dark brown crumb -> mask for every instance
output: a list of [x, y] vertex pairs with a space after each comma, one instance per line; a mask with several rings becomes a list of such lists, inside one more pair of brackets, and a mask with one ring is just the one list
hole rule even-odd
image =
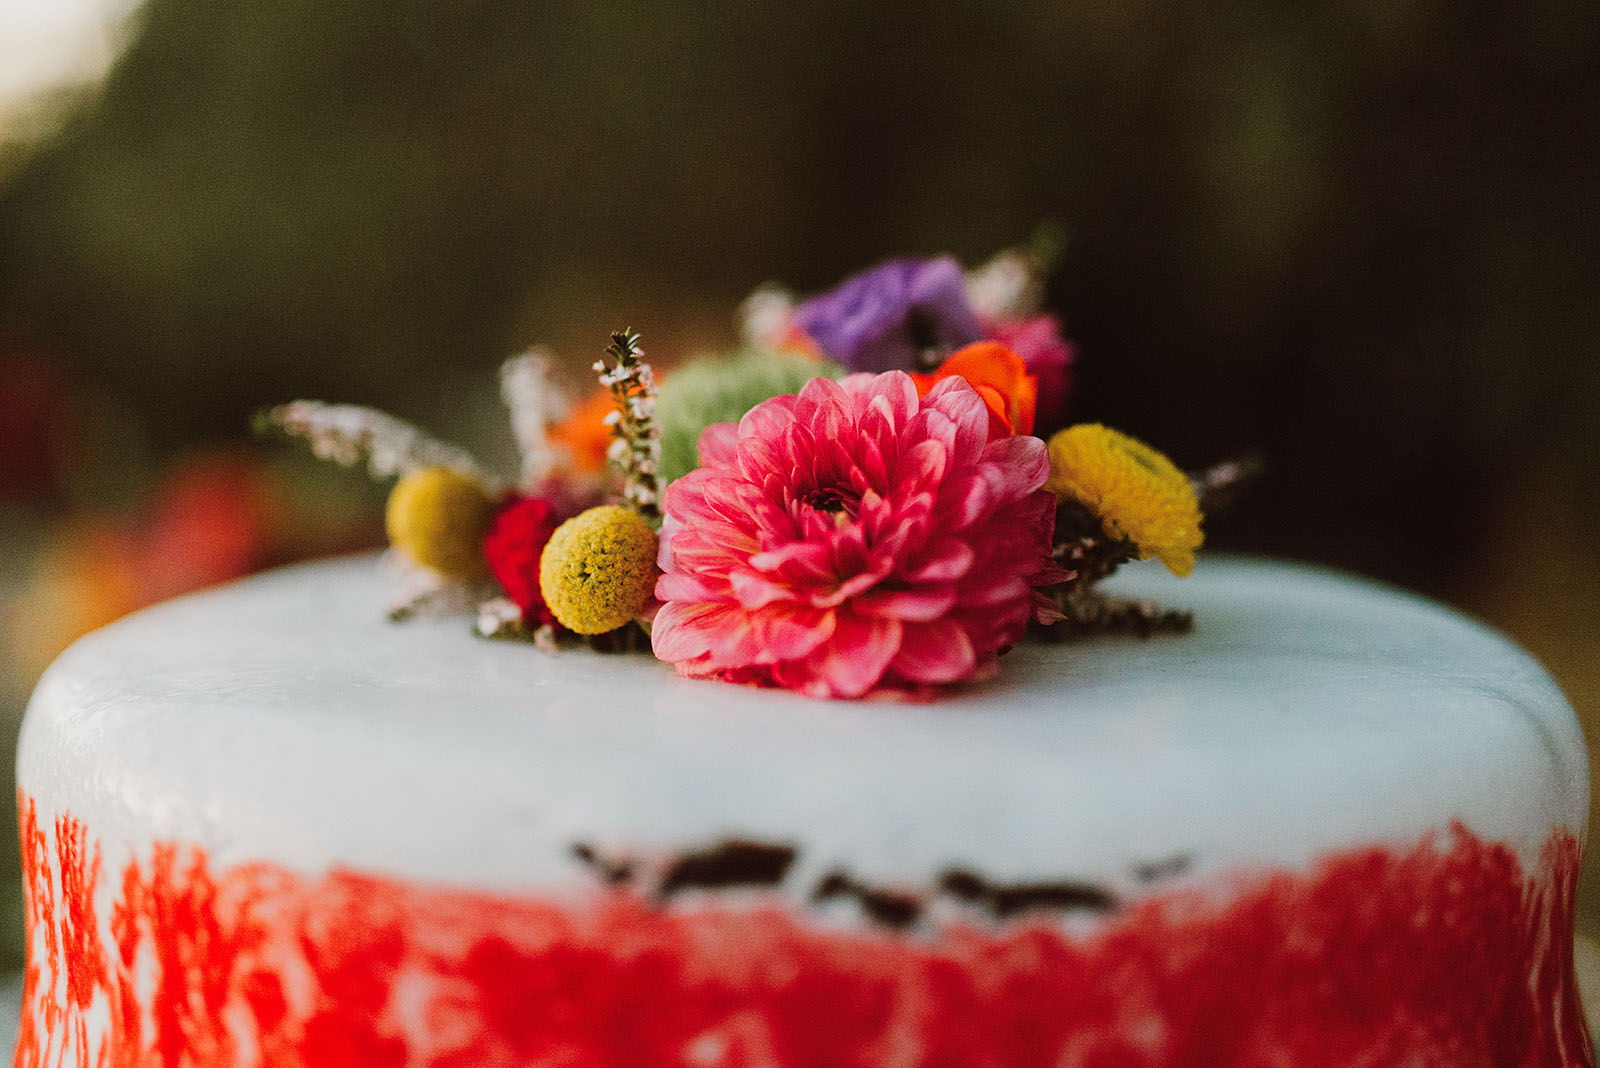
[[872, 887], [854, 880], [844, 872], [834, 871], [824, 878], [812, 894], [812, 901], [820, 902], [840, 897], [853, 897], [874, 922], [897, 929], [908, 927], [915, 923], [922, 913], [925, 904], [913, 893]]
[[796, 857], [796, 850], [791, 846], [730, 838], [706, 850], [686, 854], [675, 859], [668, 868], [657, 889], [657, 896], [664, 900], [679, 892], [692, 889], [716, 889], [740, 886], [776, 886], [782, 882]]
[[[1111, 890], [1095, 884], [1069, 880], [1011, 883], [996, 883], [967, 868], [952, 868], [941, 874], [936, 887], [923, 892], [913, 889], [870, 885], [837, 868], [822, 878], [809, 896], [817, 903], [845, 897], [854, 900], [873, 923], [902, 930], [919, 922], [933, 896], [941, 894], [1002, 920], [1031, 912], [1113, 912], [1120, 906]], [[655, 890], [656, 900], [664, 902], [682, 891], [778, 886], [784, 881], [798, 855], [793, 846], [741, 839], [727, 839], [707, 849], [684, 854], [670, 861]], [[571, 852], [608, 885], [635, 884], [641, 868], [634, 859], [606, 855], [586, 841], [574, 845]], [[1181, 855], [1137, 866], [1133, 871], [1143, 883], [1183, 872], [1191, 861]]]
[[601, 855], [594, 847], [587, 843], [579, 842], [572, 847], [573, 855], [591, 869], [608, 885], [621, 885], [632, 881], [635, 870], [633, 861], [623, 858], [612, 858]]
[[1179, 854], [1163, 859], [1139, 864], [1134, 867], [1134, 875], [1140, 882], [1149, 883], [1163, 879], [1176, 877], [1188, 871], [1194, 861], [1191, 856], [1184, 854]]
[[1112, 892], [1096, 885], [1067, 881], [1009, 884], [994, 884], [968, 869], [950, 869], [941, 876], [940, 889], [948, 895], [966, 903], [987, 908], [998, 918], [1005, 919], [1023, 912], [1039, 910], [1108, 912], [1116, 910], [1117, 902]]

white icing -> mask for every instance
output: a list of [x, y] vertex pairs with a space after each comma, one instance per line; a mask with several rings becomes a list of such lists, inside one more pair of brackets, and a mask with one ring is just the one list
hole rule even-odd
[[1584, 829], [1589, 787], [1584, 746], [1570, 706], [1536, 663], [1496, 634], [1426, 601], [1374, 584], [1294, 565], [1211, 558], [1182, 583], [1147, 565], [1128, 568], [1112, 586], [1198, 613], [1191, 636], [1021, 646], [1003, 660], [1000, 678], [926, 705], [817, 702], [784, 693], [681, 679], [650, 656], [551, 652], [472, 637], [469, 620], [383, 622], [384, 587], [371, 557], [291, 569], [156, 607], [81, 640], [52, 667], [31, 702], [20, 745], [19, 780], [45, 817], [70, 810], [100, 839], [110, 868], [165, 838], [205, 847], [218, 865], [265, 859], [310, 872], [337, 866], [509, 891], [575, 885], [574, 841], [658, 855], [740, 835], [799, 846], [795, 888], [838, 865], [869, 881], [924, 884], [955, 863], [1003, 880], [1070, 877], [1132, 887], [1135, 866], [1183, 855], [1201, 872], [1303, 862], [1340, 845], [1412, 841], [1457, 821], [1530, 857], [1553, 828]]

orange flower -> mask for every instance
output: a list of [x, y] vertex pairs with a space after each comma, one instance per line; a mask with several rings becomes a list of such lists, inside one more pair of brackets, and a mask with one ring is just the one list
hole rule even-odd
[[613, 438], [611, 427], [605, 419], [616, 407], [610, 390], [602, 389], [575, 406], [567, 418], [551, 427], [550, 435], [552, 440], [566, 445], [572, 453], [574, 468], [581, 471], [600, 471], [605, 469], [607, 462], [607, 451]]
[[1036, 376], [1028, 372], [1022, 358], [1002, 343], [982, 340], [955, 351], [933, 374], [911, 374], [919, 395], [924, 395], [940, 380], [954, 376], [963, 377], [982, 397], [989, 411], [991, 439], [1032, 432], [1035, 419], [1038, 385]]
[[817, 342], [796, 323], [790, 320], [771, 341], [772, 347], [778, 351], [798, 355], [819, 362], [823, 361], [824, 354]]

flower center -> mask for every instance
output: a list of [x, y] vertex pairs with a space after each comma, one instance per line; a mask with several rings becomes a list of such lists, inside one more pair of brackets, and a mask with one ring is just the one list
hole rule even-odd
[[819, 487], [808, 492], [800, 498], [802, 504], [814, 510], [835, 514], [840, 521], [855, 519], [859, 502], [854, 494], [835, 487]]
[[932, 311], [921, 307], [913, 306], [906, 313], [905, 327], [915, 358], [917, 370], [927, 372], [935, 370], [944, 360], [946, 354], [940, 343], [938, 319]]

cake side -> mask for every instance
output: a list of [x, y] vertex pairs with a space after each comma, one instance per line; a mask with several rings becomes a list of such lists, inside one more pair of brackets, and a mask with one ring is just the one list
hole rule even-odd
[[46, 829], [24, 802], [33, 947], [16, 1065], [26, 1068], [62, 1063], [297, 1068], [454, 1068], [556, 1064], [598, 1068], [897, 1068], [1139, 1065], [1160, 1068], [1375, 1066], [1589, 1068], [1594, 1062], [1573, 979], [1571, 910], [1581, 848], [1571, 835], [1553, 834], [1536, 869], [1525, 872], [1514, 855], [1461, 829], [1405, 849], [1346, 850], [1320, 859], [1307, 870], [1235, 881], [1229, 892], [1162, 891], [1110, 916], [1091, 934], [1070, 935], [1054, 914], [1061, 900], [997, 925], [959, 917], [906, 934], [901, 912], [876, 910], [877, 926], [827, 924], [766, 895], [728, 901], [703, 893], [681, 907], [600, 882], [583, 898], [505, 897], [338, 870], [313, 878], [267, 863], [213, 871], [203, 854], [163, 843], [122, 871], [105, 914], [99, 846], [67, 817]]
[[[1377, 585], [1289, 565], [1211, 561], [1183, 584], [1156, 574], [1126, 577], [1118, 586], [1198, 610], [1197, 631], [1179, 642], [1116, 640], [1016, 647], [1001, 677], [924, 704], [838, 705], [750, 687], [712, 686], [679, 678], [651, 658], [572, 650], [555, 654], [472, 638], [461, 620], [385, 624], [373, 609], [381, 580], [369, 558], [284, 571], [144, 612], [79, 643], [44, 678], [30, 708], [19, 747], [20, 785], [50, 812], [67, 809], [107, 838], [169, 838], [205, 848], [221, 864], [270, 859], [313, 872], [335, 864], [514, 891], [558, 884], [582, 873], [569, 851], [579, 841], [642, 851], [691, 849], [729, 834], [805, 845], [801, 868], [850, 867], [867, 877], [926, 882], [955, 858], [1006, 880], [1058, 876], [1064, 859], [1084, 878], [1118, 883], [1136, 866], [1187, 853], [1198, 871], [1303, 862], [1346, 843], [1407, 842], [1457, 820], [1533, 862], [1552, 827], [1583, 830], [1588, 794], [1585, 751], [1571, 708], [1540, 667], [1500, 637], [1441, 608]], [[440, 824], [457, 830], [419, 850], [415, 829]]]
[[[473, 640], [456, 621], [389, 626], [375, 619], [373, 561], [354, 560], [284, 572], [152, 610], [80, 643], [51, 670], [31, 706], [18, 762], [31, 890], [30, 1006], [22, 1055], [107, 1054], [134, 1065], [180, 1048], [193, 1064], [525, 1064], [560, 1053], [574, 1064], [687, 1065], [1180, 1064], [1330, 1063], [1590, 1064], [1570, 982], [1571, 907], [1588, 798], [1584, 752], [1570, 708], [1538, 666], [1494, 634], [1416, 598], [1321, 571], [1245, 561], [1206, 561], [1187, 584], [1128, 574], [1118, 586], [1198, 610], [1197, 633], [1181, 642], [1111, 641], [1014, 649], [1002, 677], [925, 705], [829, 705], [781, 693], [685, 681], [651, 659], [540, 651]], [[1485, 1015], [1475, 995], [1493, 987], [1505, 1009]]]

